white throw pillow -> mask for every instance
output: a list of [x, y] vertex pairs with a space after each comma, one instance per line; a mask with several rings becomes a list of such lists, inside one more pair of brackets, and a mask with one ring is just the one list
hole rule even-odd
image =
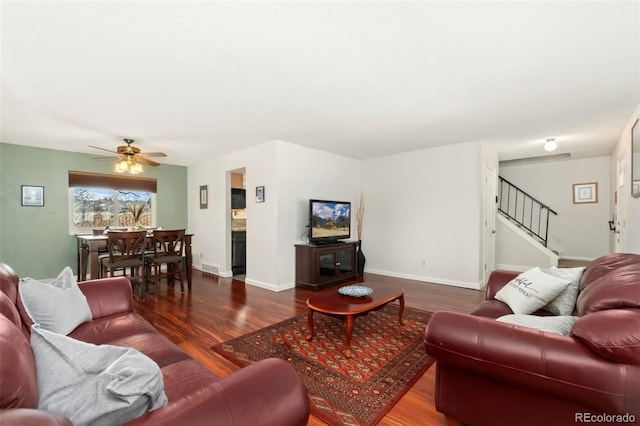
[[27, 314], [33, 322], [39, 324], [43, 329], [66, 335], [72, 331], [81, 324], [92, 319], [92, 315], [86, 298], [80, 290], [70, 267], [66, 267], [52, 283], [44, 284], [31, 278], [20, 279], [19, 290], [21, 300]]
[[569, 335], [574, 323], [578, 320], [578, 316], [547, 316], [525, 315], [510, 314], [497, 318], [497, 321], [503, 322], [526, 327], [562, 335]]
[[541, 271], [550, 275], [570, 280], [569, 286], [559, 295], [545, 306], [542, 309], [559, 316], [568, 316], [573, 313], [579, 291], [579, 283], [584, 267], [568, 268], [562, 268], [553, 267], [549, 268], [542, 268]]
[[546, 274], [537, 267], [525, 272], [519, 275], [508, 283], [500, 290], [495, 294], [495, 299], [503, 302], [507, 304], [515, 314], [530, 314], [541, 308], [554, 299], [570, 284], [570, 281], [565, 279], [556, 277]]
[[68, 417], [75, 426], [90, 425], [115, 425], [125, 423], [148, 412], [167, 404], [161, 370], [156, 363], [145, 355], [131, 348], [108, 345], [95, 345], [79, 341], [63, 335], [50, 332], [34, 324], [31, 335], [31, 344], [35, 358], [38, 395], [38, 409], [54, 412]]

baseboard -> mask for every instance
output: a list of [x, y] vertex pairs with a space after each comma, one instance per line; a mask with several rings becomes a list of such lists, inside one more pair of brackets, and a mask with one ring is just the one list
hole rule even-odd
[[439, 278], [416, 275], [400, 273], [389, 271], [365, 268], [365, 273], [369, 273], [373, 274], [418, 281], [452, 286], [478, 290], [484, 289], [484, 281], [476, 282], [477, 283], [449, 280]]
[[[496, 269], [508, 270], [522, 272], [532, 269], [536, 265], [532, 266], [515, 265], [505, 264], [498, 264]], [[594, 260], [593, 258], [583, 257], [567, 256], [563, 256], [560, 260], [565, 259], [563, 260], [568, 260], [581, 261], [590, 262]]]
[[213, 272], [206, 270], [205, 270], [198, 266], [194, 265], [191, 268], [197, 270], [206, 274], [210, 274], [219, 276], [225, 278], [231, 278], [234, 276], [233, 275], [232, 271], [223, 271]]
[[594, 258], [587, 257], [571, 256], [562, 256], [561, 259], [571, 260], [586, 261], [590, 262], [596, 259]]
[[[251, 279], [245, 277], [244, 282], [248, 285], [261, 288], [275, 292], [285, 291], [296, 287], [294, 282], [279, 286]], [[207, 271], [205, 271], [201, 268], [194, 265], [193, 268], [202, 272], [219, 276], [225, 278], [233, 278], [233, 271], [221, 271], [216, 273]]]
[[530, 266], [514, 265], [504, 264], [500, 264], [496, 265], [496, 269], [504, 270], [522, 272], [524, 272], [534, 267]]
[[278, 292], [295, 288], [295, 283], [288, 283], [281, 286], [277, 286], [272, 284], [266, 283], [248, 278], [245, 278], [245, 284], [269, 290], [274, 292]]

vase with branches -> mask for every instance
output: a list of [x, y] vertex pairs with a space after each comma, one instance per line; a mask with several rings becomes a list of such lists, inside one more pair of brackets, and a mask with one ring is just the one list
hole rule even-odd
[[133, 221], [133, 225], [131, 225], [137, 229], [142, 228], [144, 229], [142, 225], [142, 221], [145, 215], [145, 211], [146, 203], [142, 201], [135, 200], [131, 200], [126, 202], [124, 210], [128, 220], [129, 219]]
[[362, 251], [362, 231], [364, 211], [365, 210], [364, 203], [364, 195], [361, 190], [360, 199], [358, 204], [357, 213], [357, 236], [358, 240], [357, 261], [357, 272], [359, 277], [362, 278], [364, 270], [366, 259]]

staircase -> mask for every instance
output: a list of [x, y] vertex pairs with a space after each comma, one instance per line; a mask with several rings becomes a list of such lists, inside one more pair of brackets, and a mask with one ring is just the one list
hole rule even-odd
[[550, 218], [556, 214], [550, 207], [536, 199], [504, 178], [499, 177], [497, 204], [499, 213], [496, 228], [498, 236], [496, 243], [496, 259], [498, 268], [524, 271], [536, 266], [558, 266], [560, 251], [548, 248]]
[[520, 188], [503, 178], [499, 176], [498, 201], [498, 211], [504, 216], [545, 247], [548, 245], [549, 227], [549, 220], [551, 215], [558, 215], [555, 211], [545, 204], [539, 201]]

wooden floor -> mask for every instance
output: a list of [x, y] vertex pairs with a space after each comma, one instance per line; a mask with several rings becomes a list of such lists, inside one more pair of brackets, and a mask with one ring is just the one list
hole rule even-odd
[[[161, 332], [193, 357], [219, 376], [225, 376], [239, 368], [210, 350], [211, 346], [291, 317], [307, 313], [305, 302], [312, 292], [307, 290], [293, 289], [277, 293], [247, 285], [239, 281], [194, 271], [192, 291], [181, 293], [178, 285], [171, 289], [163, 282], [159, 290], [151, 289], [156, 294], [150, 294], [147, 301], [143, 303], [136, 301], [136, 309]], [[446, 310], [468, 313], [484, 299], [484, 292], [442, 285], [365, 274], [365, 280], [387, 282], [402, 286], [405, 290], [405, 302], [407, 306], [429, 311]], [[435, 375], [433, 366], [423, 376], [403, 397], [381, 421], [379, 425], [446, 425], [444, 417], [435, 411], [433, 397]], [[326, 425], [312, 416], [308, 425]]]

